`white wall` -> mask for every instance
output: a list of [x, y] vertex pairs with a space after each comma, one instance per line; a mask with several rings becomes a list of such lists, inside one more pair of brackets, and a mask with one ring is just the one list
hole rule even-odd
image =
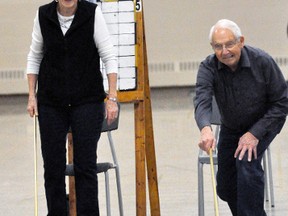
[[[226, 0], [183, 0], [179, 1], [171, 0], [143, 0], [145, 16], [145, 23], [148, 53], [148, 59], [150, 66], [154, 68], [150, 73], [150, 80], [151, 86], [192, 85], [195, 81], [196, 71], [194, 67], [188, 67], [182, 70], [179, 65], [187, 65], [194, 64], [200, 61], [212, 52], [208, 40], [208, 34], [211, 26], [218, 20], [222, 18], [227, 18], [237, 22], [246, 38], [246, 43], [263, 49], [270, 53], [273, 57], [288, 57], [288, 40], [287, 36], [288, 10], [288, 0], [236, 0], [232, 1]], [[27, 0], [23, 1], [15, 0], [1, 0], [0, 3], [0, 71], [19, 70], [25, 70], [26, 64], [26, 58], [31, 40], [31, 35], [33, 24], [33, 19], [39, 6], [51, 0]], [[5, 93], [21, 93], [26, 87], [26, 80], [11, 82], [7, 80], [0, 81], [0, 94]], [[165, 66], [159, 71], [155, 65], [174, 65], [173, 70], [167, 71]], [[288, 78], [287, 64], [281, 67], [286, 75], [284, 75]]]
[[227, 0], [183, 0], [179, 1], [171, 0], [160, 1], [148, 0], [144, 0], [146, 31], [146, 35], [148, 43], [150, 61], [168, 61], [194, 59], [203, 59], [212, 51], [209, 45], [208, 34], [211, 26], [215, 24], [217, 20], [224, 18], [230, 19], [236, 22], [241, 28], [247, 44], [253, 45], [263, 49], [275, 56], [288, 56], [288, 41], [286, 32], [288, 20], [288, 0], [235, 0], [231, 1]]
[[[200, 61], [212, 52], [208, 39], [208, 35], [211, 27], [220, 19], [225, 18], [235, 21], [240, 27], [245, 38], [245, 43], [265, 50], [273, 56], [287, 59], [288, 55], [288, 40], [287, 35], [288, 13], [288, 0], [236, 0], [232, 1], [226, 0], [184, 0], [178, 1], [167, 0], [163, 1], [145, 0], [144, 2], [146, 33], [148, 48], [148, 60], [150, 64], [177, 64], [181, 62], [194, 64]], [[156, 71], [150, 74], [152, 86], [179, 85], [185, 85], [194, 84], [197, 70], [193, 69], [189, 71], [181, 71], [177, 70], [173, 72], [167, 71]], [[287, 80], [288, 78], [288, 65], [281, 64], [281, 68]]]

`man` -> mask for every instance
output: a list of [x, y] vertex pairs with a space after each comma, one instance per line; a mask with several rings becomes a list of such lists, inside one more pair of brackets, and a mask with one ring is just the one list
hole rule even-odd
[[259, 49], [244, 45], [244, 38], [238, 25], [232, 21], [223, 19], [218, 21], [211, 29], [209, 37], [211, 45], [215, 53], [207, 57], [200, 65], [197, 77], [195, 105], [195, 118], [201, 133], [199, 147], [208, 153], [210, 149], [216, 149], [216, 141], [210, 125], [212, 96], [214, 95], [220, 112], [221, 120], [221, 127], [218, 145], [218, 158], [217, 191], [220, 198], [227, 202], [234, 216], [265, 216], [264, 205], [264, 173], [261, 164], [263, 153], [282, 128], [285, 121], [288, 110], [287, 85], [281, 72], [271, 56]]

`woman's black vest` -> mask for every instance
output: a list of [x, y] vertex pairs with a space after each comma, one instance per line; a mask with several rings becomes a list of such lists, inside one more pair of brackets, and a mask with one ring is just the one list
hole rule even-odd
[[39, 8], [39, 20], [44, 43], [44, 56], [40, 66], [38, 81], [38, 89], [37, 96], [39, 104], [55, 106], [70, 106], [103, 101], [105, 95], [102, 75], [100, 71], [100, 58], [93, 38], [94, 32], [94, 21], [96, 5], [83, 1], [79, 1], [77, 10], [73, 21], [70, 28], [64, 36], [59, 23], [56, 8], [58, 3], [54, 2], [43, 6]]

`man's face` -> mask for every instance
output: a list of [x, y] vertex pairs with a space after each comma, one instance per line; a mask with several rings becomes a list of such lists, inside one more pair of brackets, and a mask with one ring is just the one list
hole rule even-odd
[[211, 45], [219, 61], [228, 66], [232, 71], [236, 71], [241, 55], [241, 49], [243, 48], [244, 44], [244, 38], [243, 36], [237, 39], [234, 35], [231, 30], [222, 28], [217, 28], [214, 32], [212, 37], [212, 41]]

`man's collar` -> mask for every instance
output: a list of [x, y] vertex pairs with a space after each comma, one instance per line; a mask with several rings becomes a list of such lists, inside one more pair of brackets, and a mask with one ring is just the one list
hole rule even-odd
[[247, 47], [245, 46], [244, 46], [241, 51], [241, 55], [240, 62], [241, 65], [239, 66], [244, 67], [251, 67], [250, 61], [248, 55], [247, 51]]

